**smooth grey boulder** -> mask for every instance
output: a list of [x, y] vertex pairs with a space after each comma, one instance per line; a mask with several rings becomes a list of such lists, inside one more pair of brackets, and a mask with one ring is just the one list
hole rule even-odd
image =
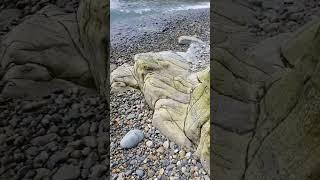
[[140, 130], [135, 129], [130, 131], [122, 138], [122, 140], [120, 142], [120, 147], [125, 149], [132, 148], [136, 146], [137, 146], [137, 144], [143, 140], [144, 136], [143, 132]]

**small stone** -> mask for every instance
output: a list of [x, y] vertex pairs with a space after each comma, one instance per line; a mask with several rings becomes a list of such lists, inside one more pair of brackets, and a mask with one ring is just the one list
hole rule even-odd
[[57, 134], [53, 133], [49, 134], [43, 136], [39, 136], [31, 140], [31, 144], [34, 145], [41, 146], [45, 145], [50, 142], [56, 140], [58, 138]]
[[181, 158], [185, 157], [186, 153], [184, 150], [181, 150], [179, 153], [179, 157]]
[[147, 141], [146, 144], [146, 146], [151, 147], [153, 144], [153, 142], [151, 141]]
[[51, 171], [48, 169], [44, 168], [40, 168], [35, 171], [37, 172], [35, 178], [33, 179], [37, 180], [40, 180], [46, 177], [50, 174]]
[[91, 148], [89, 147], [84, 148], [81, 152], [84, 156], [90, 155], [88, 154], [91, 152]]
[[94, 136], [87, 136], [83, 138], [83, 141], [86, 146], [93, 148], [95, 148], [97, 145], [96, 137]]
[[63, 165], [63, 166], [59, 168], [57, 172], [53, 175], [52, 180], [65, 180], [78, 179], [78, 178], [80, 175], [80, 171], [79, 167], [71, 165]]
[[176, 165], [179, 166], [181, 166], [181, 161], [177, 161]]
[[163, 153], [164, 151], [164, 147], [160, 146], [156, 151], [159, 153]]
[[133, 171], [131, 170], [129, 170], [125, 172], [126, 177], [127, 176], [131, 175]]
[[164, 169], [162, 167], [159, 172], [159, 174], [161, 177], [164, 173]]
[[186, 167], [182, 167], [181, 170], [182, 173], [186, 173], [186, 169], [187, 171]]
[[34, 160], [34, 162], [38, 163], [42, 163], [46, 161], [48, 158], [48, 153], [45, 151], [43, 151], [37, 156], [36, 157]]
[[135, 129], [130, 131], [129, 131], [122, 139], [120, 142], [120, 147], [123, 148], [127, 149], [130, 148], [137, 146], [137, 145], [144, 137], [144, 135], [142, 131], [140, 130]]
[[191, 158], [192, 154], [193, 153], [189, 152], [186, 154], [186, 158], [189, 159]]
[[136, 118], [135, 117], [135, 115], [133, 114], [129, 114], [127, 117], [128, 120]]
[[87, 136], [89, 132], [90, 123], [88, 122], [83, 123], [80, 127], [77, 128], [77, 134], [81, 136]]
[[170, 148], [169, 147], [169, 141], [165, 141], [163, 144], [163, 147], [166, 149]]
[[91, 172], [90, 177], [92, 178], [96, 178], [96, 179], [102, 176], [107, 169], [107, 167], [103, 165], [96, 165], [91, 168]]
[[53, 169], [57, 163], [58, 163], [62, 162], [66, 160], [68, 156], [64, 151], [60, 151], [58, 152], [57, 152], [50, 157], [47, 163], [47, 165], [49, 169]]
[[71, 155], [72, 158], [76, 158], [77, 159], [81, 157], [81, 155], [82, 155], [80, 150], [76, 150], [72, 152]]
[[144, 175], [144, 171], [139, 169], [138, 170], [137, 169], [135, 173], [140, 177], [143, 177]]

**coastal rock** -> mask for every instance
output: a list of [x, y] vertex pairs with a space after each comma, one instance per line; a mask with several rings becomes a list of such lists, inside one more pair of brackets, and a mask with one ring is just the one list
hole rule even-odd
[[[147, 103], [154, 111], [152, 123], [163, 134], [171, 140], [181, 146], [191, 149], [199, 148], [197, 151], [200, 158], [206, 165], [206, 169], [209, 169], [209, 155], [210, 143], [207, 143], [210, 138], [210, 123], [209, 92], [210, 87], [209, 78], [209, 66], [197, 72], [190, 72], [191, 68], [187, 63], [190, 51], [184, 52], [163, 51], [155, 53], [154, 52], [137, 54], [134, 58], [135, 62], [134, 66], [122, 65], [111, 73], [111, 81], [112, 85], [122, 83], [126, 86], [135, 85], [131, 88], [139, 88], [142, 92]], [[189, 50], [199, 46], [194, 43], [191, 43]], [[201, 54], [205, 51], [193, 51]], [[127, 73], [122, 74], [124, 67]], [[196, 56], [192, 56], [196, 62]], [[199, 42], [202, 40], [196, 40]], [[135, 82], [130, 84], [129, 82]], [[201, 127], [205, 127], [203, 130]]]
[[144, 136], [143, 132], [140, 130], [135, 129], [130, 131], [129, 131], [122, 139], [120, 142], [120, 147], [122, 148], [129, 149], [127, 148], [132, 148], [136, 146], [137, 146], [138, 143], [143, 140]]
[[[41, 10], [41, 13], [35, 15], [21, 23], [6, 35], [0, 45], [0, 51], [3, 55], [0, 61], [2, 67], [10, 67], [4, 77], [8, 80], [20, 78], [18, 79], [37, 81], [42, 80], [49, 81], [52, 79], [64, 79], [83, 86], [92, 87], [92, 77], [89, 69], [87, 60], [83, 58], [83, 54], [79, 53], [79, 46], [77, 28], [77, 22], [74, 14], [63, 14], [60, 9], [52, 5], [46, 7]], [[55, 32], [49, 30], [55, 28]], [[39, 24], [39, 26], [35, 26], [35, 24]], [[40, 14], [45, 14], [45, 16]]]
[[[247, 15], [252, 17], [252, 11], [232, 1], [216, 1], [214, 8], [215, 21], [213, 26], [222, 27], [217, 29], [214, 35], [217, 46], [211, 60], [213, 77], [212, 82], [212, 93], [214, 118], [212, 144], [212, 162], [210, 166], [213, 171], [214, 179], [222, 179], [235, 180], [242, 179], [246, 180], [257, 179], [288, 179], [292, 180], [305, 179], [319, 179], [318, 166], [320, 159], [316, 156], [320, 150], [318, 143], [319, 135], [316, 122], [320, 118], [315, 115], [320, 113], [319, 100], [319, 44], [319, 26], [320, 20], [316, 19], [305, 25], [293, 33], [279, 34], [271, 38], [267, 38], [270, 34], [264, 34], [263, 42], [252, 32], [248, 32], [244, 24], [250, 24], [249, 20], [242, 24], [237, 20], [241, 19], [246, 20]], [[271, 4], [259, 1], [261, 8], [272, 8]], [[223, 9], [231, 7], [237, 8], [231, 16], [231, 10], [223, 11]], [[261, 14], [258, 19], [265, 21], [265, 17]], [[282, 33], [288, 31], [285, 23]], [[288, 11], [295, 12], [294, 8]], [[288, 19], [282, 18], [280, 22]], [[290, 1], [294, 3], [299, 1]]]

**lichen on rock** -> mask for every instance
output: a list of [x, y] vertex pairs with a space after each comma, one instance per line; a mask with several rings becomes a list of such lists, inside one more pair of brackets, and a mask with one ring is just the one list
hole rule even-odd
[[[144, 95], [145, 99], [148, 104], [154, 111], [152, 122], [155, 127], [163, 134], [171, 140], [181, 146], [191, 150], [195, 150], [207, 170], [209, 170], [210, 148], [210, 70], [208, 64], [203, 70], [193, 71], [188, 63], [191, 59], [191, 63], [197, 62], [198, 55], [190, 56], [190, 52], [202, 53], [206, 51], [192, 51], [193, 48], [202, 48], [203, 44], [201, 40], [192, 40], [196, 38], [190, 38], [191, 45], [187, 52], [180, 52], [168, 51], [143, 53], [135, 55], [134, 60], [135, 62], [133, 66], [125, 64], [114, 70], [111, 74], [111, 86], [113, 90], [118, 90], [127, 86], [140, 89]], [[208, 46], [203, 49], [209, 50]]]

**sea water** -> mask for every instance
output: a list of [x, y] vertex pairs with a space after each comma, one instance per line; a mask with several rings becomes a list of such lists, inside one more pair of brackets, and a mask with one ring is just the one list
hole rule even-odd
[[124, 20], [129, 20], [127, 19], [158, 13], [162, 13], [172, 11], [186, 10], [193, 9], [202, 9], [210, 7], [210, 1], [206, 0], [110, 0], [110, 8], [111, 12], [110, 16], [111, 24]]

